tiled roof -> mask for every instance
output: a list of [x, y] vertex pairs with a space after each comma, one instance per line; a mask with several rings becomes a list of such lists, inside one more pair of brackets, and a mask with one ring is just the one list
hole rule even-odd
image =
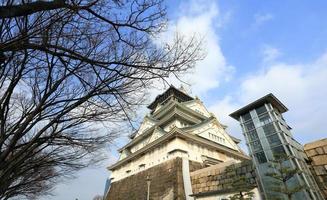
[[165, 92], [157, 96], [153, 102], [147, 107], [152, 110], [157, 106], [157, 104], [161, 103], [166, 100], [167, 100], [167, 98], [173, 95], [174, 96], [180, 100], [183, 101], [189, 101], [194, 99], [194, 98], [177, 89], [173, 86], [171, 85]]

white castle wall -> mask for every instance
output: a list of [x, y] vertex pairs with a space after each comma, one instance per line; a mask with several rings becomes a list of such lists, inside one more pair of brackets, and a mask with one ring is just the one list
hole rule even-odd
[[[146, 152], [142, 157], [134, 159], [117, 169], [113, 170], [111, 174], [112, 182], [114, 182], [136, 173], [177, 157], [186, 157], [190, 160], [198, 162], [203, 162], [203, 156], [210, 157], [223, 162], [234, 159], [224, 154], [212, 149], [207, 148], [205, 145], [201, 146], [192, 142], [188, 142], [179, 138], [173, 139], [175, 140], [165, 142], [165, 143], [153, 150]], [[189, 132], [188, 134], [196, 134], [202, 137], [230, 148], [238, 151], [238, 147], [232, 140], [221, 125], [217, 122], [211, 122], [204, 126], [200, 126]], [[208, 118], [212, 116], [203, 105], [200, 100], [196, 99], [189, 102], [183, 102], [182, 104], [191, 109], [203, 115]], [[154, 131], [154, 136], [149, 136], [134, 145], [130, 148], [131, 154], [145, 147], [148, 143], [153, 141], [161, 136], [157, 130]], [[165, 132], [171, 131], [174, 127], [183, 128], [189, 126], [185, 122], [176, 119], [163, 127]], [[154, 123], [145, 117], [144, 121], [141, 125], [139, 131], [134, 139], [141, 136], [148, 129], [155, 125]], [[126, 152], [123, 151], [120, 160], [126, 157]], [[160, 110], [161, 106], [157, 105], [156, 112], [161, 112]], [[175, 150], [181, 150], [183, 151], [173, 151]]]
[[[134, 160], [118, 169], [112, 171], [111, 177], [113, 182], [117, 181], [131, 175], [147, 169], [171, 159], [178, 157], [186, 157], [190, 160], [203, 163], [202, 157], [207, 156], [225, 162], [234, 159], [229, 157], [224, 154], [219, 152], [194, 143], [190, 143], [184, 140], [179, 138], [175, 138], [175, 139], [153, 150], [149, 151], [144, 155], [140, 158]], [[176, 151], [172, 153], [167, 153], [175, 150], [182, 150], [188, 153], [184, 153], [180, 151]]]

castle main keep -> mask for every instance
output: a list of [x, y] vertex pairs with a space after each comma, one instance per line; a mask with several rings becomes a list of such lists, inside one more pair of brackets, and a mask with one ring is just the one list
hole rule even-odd
[[223, 197], [227, 191], [213, 177], [211, 182], [206, 173], [206, 180], [202, 179], [204, 167], [211, 170], [212, 177], [219, 175], [226, 164], [239, 163], [250, 158], [242, 152], [238, 145], [240, 140], [232, 136], [226, 132], [226, 126], [220, 123], [216, 116], [208, 111], [199, 98], [193, 97], [183, 90], [172, 86], [163, 93], [157, 96], [153, 102], [148, 106], [149, 112], [145, 117], [138, 130], [134, 133], [130, 135], [130, 140], [126, 145], [119, 149], [120, 157], [116, 163], [107, 168], [111, 171], [110, 180], [111, 184], [108, 192], [106, 196], [106, 200], [122, 200], [165, 199], [204, 199], [203, 194], [216, 192], [216, 195]]

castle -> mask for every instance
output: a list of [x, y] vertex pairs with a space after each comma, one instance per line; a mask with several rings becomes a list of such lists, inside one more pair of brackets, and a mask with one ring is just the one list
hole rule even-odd
[[[208, 199], [208, 196], [215, 196], [215, 199], [222, 199], [231, 192], [223, 187], [224, 177], [222, 174], [224, 168], [228, 165], [239, 163], [250, 159], [238, 146], [240, 140], [232, 136], [226, 132], [226, 126], [220, 123], [216, 116], [208, 111], [199, 98], [190, 96], [183, 88], [178, 89], [171, 85], [165, 92], [157, 96], [155, 99], [148, 107], [150, 111], [145, 117], [138, 130], [134, 133], [130, 135], [130, 140], [126, 145], [119, 149], [120, 157], [116, 163], [107, 168], [111, 171], [110, 180], [110, 188], [106, 196], [107, 200], [118, 200], [165, 199]], [[221, 180], [220, 184], [217, 180]]]

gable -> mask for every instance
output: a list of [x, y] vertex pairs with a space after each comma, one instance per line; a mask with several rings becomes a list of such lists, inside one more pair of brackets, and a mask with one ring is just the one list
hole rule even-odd
[[195, 101], [183, 102], [183, 103], [185, 106], [189, 108], [198, 113], [207, 117], [210, 117], [211, 115], [200, 100], [193, 100]]
[[150, 140], [149, 138], [148, 143], [150, 143], [156, 140], [162, 136], [163, 136], [165, 132], [160, 128], [158, 127], [159, 128], [155, 128], [155, 129], [150, 137]]
[[121, 160], [125, 158], [129, 155], [130, 155], [131, 152], [128, 150], [126, 149], [124, 150], [120, 153], [119, 160]]
[[237, 145], [231, 138], [227, 133], [222, 126], [220, 126], [216, 120], [212, 120], [212, 121], [197, 128], [192, 130], [191, 133], [199, 136], [219, 144], [235, 150], [239, 151], [239, 149]]
[[153, 133], [147, 134], [144, 138], [140, 140], [136, 143], [131, 146], [130, 149], [132, 153], [133, 153], [149, 144], [150, 143], [156, 140], [165, 134], [166, 132], [159, 127], [155, 127], [151, 132]]
[[147, 116], [145, 117], [144, 118], [144, 119], [137, 132], [136, 137], [140, 135], [145, 132], [145, 131], [149, 129], [155, 125], [155, 122]]
[[151, 137], [152, 136], [148, 136], [146, 137], [134, 144], [130, 147], [130, 151], [133, 153], [139, 150], [148, 144]]
[[173, 120], [163, 126], [162, 127], [164, 131], [168, 132], [172, 130], [172, 129], [176, 127], [178, 128], [182, 128], [187, 127], [191, 124], [190, 123], [186, 121], [181, 118], [177, 118]]

